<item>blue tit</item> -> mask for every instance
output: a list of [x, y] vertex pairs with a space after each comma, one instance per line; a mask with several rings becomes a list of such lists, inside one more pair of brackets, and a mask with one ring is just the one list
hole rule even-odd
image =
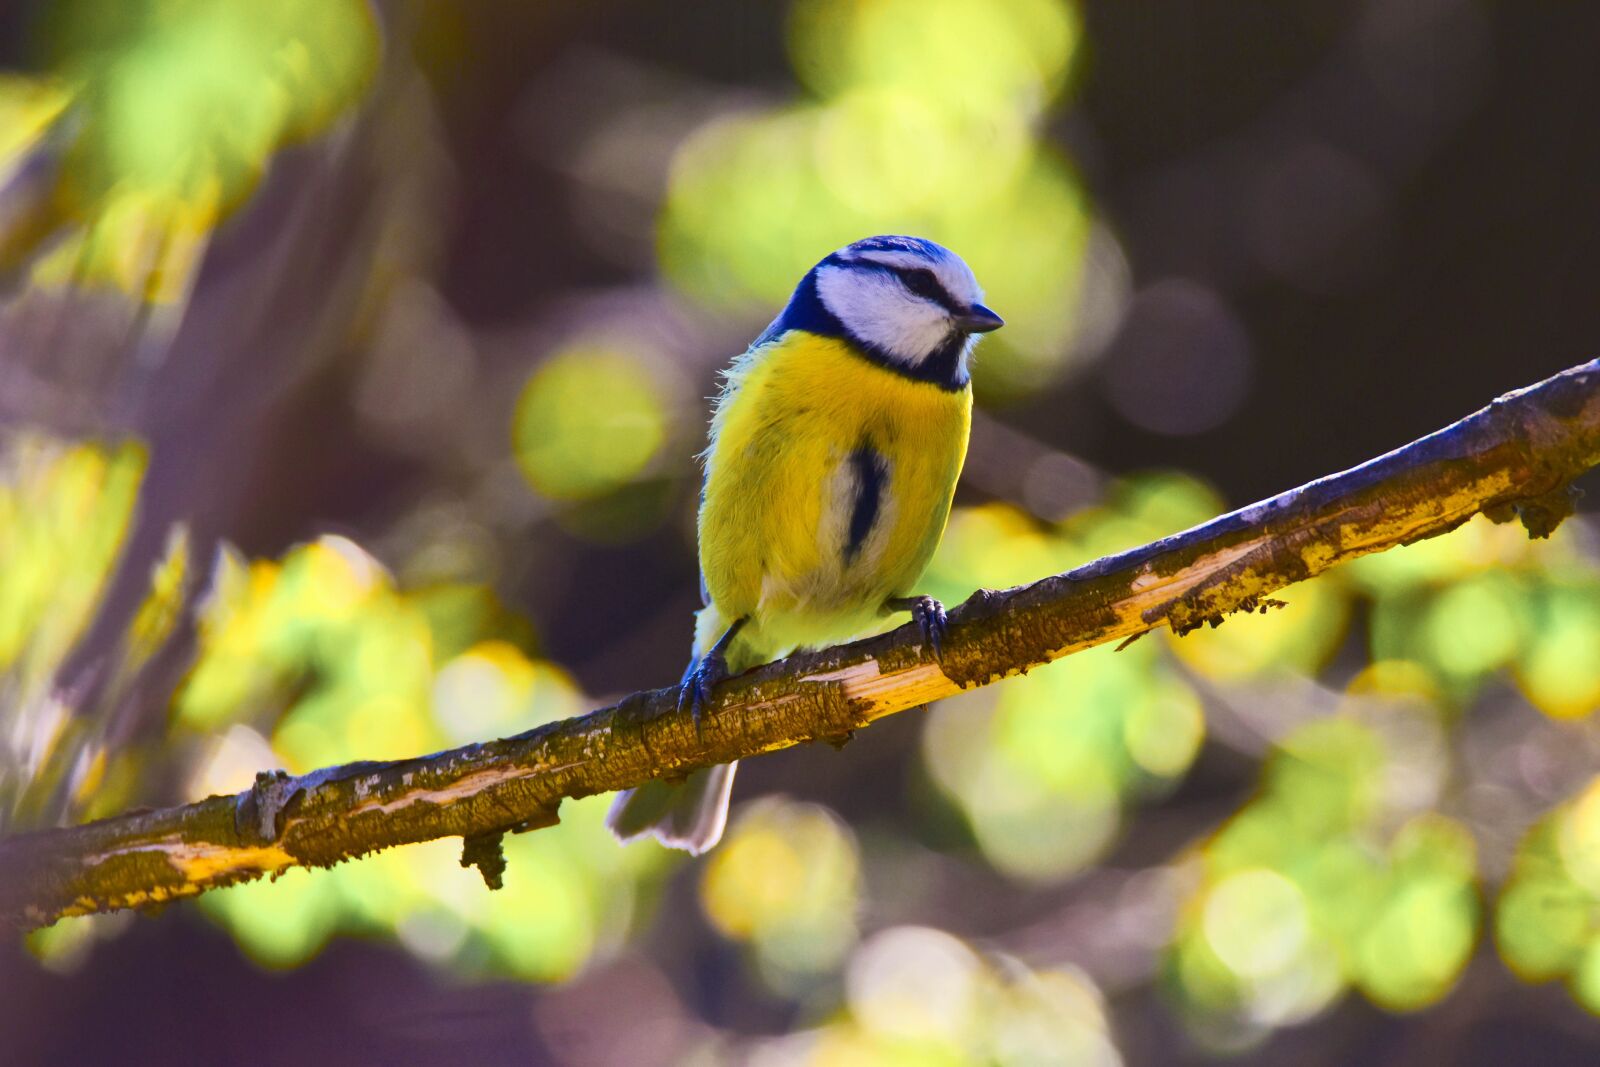
[[[972, 403], [969, 362], [978, 335], [999, 328], [1003, 321], [985, 306], [974, 273], [956, 254], [926, 239], [881, 235], [858, 241], [827, 256], [803, 277], [782, 313], [728, 369], [712, 420], [698, 524], [703, 610], [698, 612], [692, 659], [681, 684], [680, 704], [698, 711], [718, 681], [801, 648], [823, 647], [884, 627], [886, 615], [910, 610], [935, 655], [946, 617], [942, 605], [913, 591], [942, 536], [967, 447]], [[607, 823], [620, 839], [652, 834], [666, 845], [699, 854], [716, 843], [723, 833], [736, 763], [705, 769], [676, 784], [658, 781], [618, 794]]]

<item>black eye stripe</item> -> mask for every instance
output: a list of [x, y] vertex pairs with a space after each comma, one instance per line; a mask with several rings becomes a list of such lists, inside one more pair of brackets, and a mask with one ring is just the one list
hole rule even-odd
[[953, 309], [954, 302], [932, 271], [925, 268], [900, 268], [895, 272], [907, 289], [916, 295], [935, 302], [948, 309]]

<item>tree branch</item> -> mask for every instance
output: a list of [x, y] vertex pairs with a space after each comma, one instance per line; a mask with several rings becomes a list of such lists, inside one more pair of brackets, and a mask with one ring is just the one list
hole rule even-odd
[[616, 790], [809, 741], [840, 739], [882, 717], [1006, 677], [1106, 641], [1135, 636], [1163, 624], [1180, 633], [1259, 603], [1262, 596], [1351, 559], [1447, 532], [1481, 511], [1500, 522], [1519, 516], [1532, 537], [1547, 536], [1571, 509], [1570, 481], [1600, 461], [1600, 359], [1496, 400], [1470, 417], [1389, 454], [1156, 542], [1003, 593], [981, 590], [952, 613], [941, 660], [929, 658], [915, 626], [760, 667], [721, 685], [698, 730], [669, 689], [634, 694], [616, 705], [510, 737], [402, 761], [348, 764], [298, 776], [263, 773], [246, 793], [0, 840], [0, 917], [27, 928], [62, 917], [158, 903], [297, 866], [325, 866], [399, 844], [460, 835], [470, 844], [464, 859], [498, 879], [498, 834], [552, 825], [561, 799]]

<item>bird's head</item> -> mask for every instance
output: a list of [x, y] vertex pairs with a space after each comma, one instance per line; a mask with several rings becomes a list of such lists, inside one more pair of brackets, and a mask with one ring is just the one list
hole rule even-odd
[[794, 327], [849, 340], [871, 358], [900, 373], [950, 388], [963, 388], [969, 380], [967, 361], [978, 335], [999, 328], [1004, 321], [982, 303], [983, 294], [970, 268], [955, 253], [929, 240], [901, 236], [879, 236], [857, 241], [827, 256], [803, 278], [788, 306], [768, 334]]

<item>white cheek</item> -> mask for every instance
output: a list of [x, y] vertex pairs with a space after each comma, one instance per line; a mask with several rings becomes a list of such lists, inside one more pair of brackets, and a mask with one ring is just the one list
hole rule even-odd
[[823, 304], [857, 337], [906, 365], [915, 365], [926, 359], [949, 338], [952, 323], [943, 308], [908, 294], [898, 282], [888, 276], [826, 267], [817, 275], [818, 292]]
[[879, 321], [880, 335], [864, 338], [905, 363], [915, 365], [928, 358], [950, 338], [951, 325], [947, 314], [940, 308], [933, 308], [921, 301], [904, 313], [892, 314]]

